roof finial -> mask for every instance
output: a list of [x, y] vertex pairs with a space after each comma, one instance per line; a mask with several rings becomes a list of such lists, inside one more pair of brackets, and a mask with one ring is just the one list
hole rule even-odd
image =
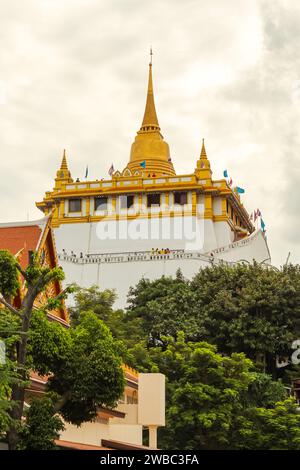
[[153, 57], [152, 46], [150, 49], [149, 78], [148, 79], [148, 84], [147, 97], [145, 111], [140, 131], [144, 132], [147, 131], [160, 131], [160, 129], [157, 117], [154, 100], [153, 86], [152, 73], [152, 55]]
[[206, 160], [207, 156], [205, 146], [205, 142], [203, 137], [202, 142], [202, 147], [201, 151], [200, 158], [203, 159], [205, 158]]
[[68, 170], [67, 162], [66, 157], [66, 149], [64, 149], [63, 152], [63, 156], [61, 166], [61, 170]]

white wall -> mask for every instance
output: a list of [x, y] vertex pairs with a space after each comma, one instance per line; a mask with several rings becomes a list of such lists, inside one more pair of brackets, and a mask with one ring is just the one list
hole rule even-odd
[[[187, 236], [180, 239], [164, 240], [162, 236], [157, 240], [151, 238], [144, 240], [125, 239], [101, 240], [96, 235], [97, 224], [80, 223], [76, 224], [64, 224], [55, 230], [55, 235], [57, 250], [61, 254], [63, 247], [69, 254], [72, 249], [78, 256], [80, 252], [87, 253], [105, 253], [139, 251], [149, 251], [153, 248], [189, 249], [193, 251], [210, 253], [214, 251], [215, 258], [236, 262], [244, 259], [251, 262], [255, 259], [260, 262], [270, 257], [265, 239], [260, 231], [242, 241], [232, 244], [232, 234], [226, 222], [218, 222], [214, 223], [210, 220], [193, 217], [189, 217], [184, 227], [196, 227], [196, 232], [199, 236], [195, 243], [190, 243]], [[84, 264], [77, 264], [61, 260], [60, 263], [66, 274], [65, 284], [75, 282], [83, 287], [89, 287], [94, 284], [98, 285], [101, 289], [116, 289], [118, 298], [114, 307], [121, 308], [125, 307], [129, 288], [136, 285], [142, 277], [153, 280], [163, 276], [174, 276], [179, 267], [182, 271], [184, 276], [190, 280], [203, 266], [209, 265], [209, 260], [205, 261], [198, 259], [161, 259], [159, 260], [122, 262], [118, 263]], [[162, 227], [167, 230], [170, 219], [150, 219], [150, 230], [154, 229], [156, 224], [163, 220]], [[148, 224], [148, 219], [141, 219], [142, 224]], [[111, 220], [111, 227], [116, 226], [116, 222]], [[181, 219], [181, 217], [173, 217], [172, 220]], [[202, 243], [204, 238], [204, 247]]]
[[220, 221], [214, 223], [214, 227], [216, 236], [217, 243], [217, 247], [222, 247], [228, 245], [232, 243], [234, 239], [234, 236], [233, 232], [230, 228], [230, 227], [226, 221]]
[[113, 424], [113, 419], [107, 424], [92, 422], [84, 423], [79, 427], [65, 422], [65, 430], [60, 435], [60, 439], [73, 442], [100, 446], [102, 439], [114, 440], [126, 442], [131, 444], [142, 445], [142, 425], [134, 424], [135, 425], [127, 424]]
[[116, 289], [118, 297], [114, 307], [121, 308], [125, 307], [129, 288], [136, 285], [142, 277], [148, 278], [152, 280], [159, 278], [164, 275], [174, 277], [178, 268], [182, 269], [183, 275], [190, 280], [196, 272], [197, 273], [201, 267], [208, 264], [200, 260], [180, 259], [174, 260], [166, 260], [144, 261], [117, 263], [102, 263], [101, 265], [93, 264], [76, 264], [65, 261], [59, 261], [64, 270], [66, 275], [65, 283], [75, 282], [84, 287], [89, 287], [94, 284], [98, 285], [102, 289]]
[[[209, 244], [216, 248], [216, 240], [214, 234], [212, 221], [205, 221], [200, 218], [192, 216], [178, 217], [168, 218], [150, 218], [152, 219], [141, 218], [130, 221], [124, 220], [119, 221], [109, 220], [97, 223], [87, 223], [63, 224], [58, 228], [54, 228], [57, 250], [60, 254], [64, 248], [69, 254], [72, 249], [77, 255], [81, 252], [85, 253], [108, 253], [142, 251], [149, 251], [153, 248], [161, 248], [195, 250], [202, 250], [204, 236], [208, 238]], [[204, 226], [208, 228], [208, 234], [204, 234]]]

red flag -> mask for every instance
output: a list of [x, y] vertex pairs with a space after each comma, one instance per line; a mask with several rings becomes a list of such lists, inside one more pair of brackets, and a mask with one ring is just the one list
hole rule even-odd
[[254, 222], [255, 222], [258, 216], [257, 212], [256, 211], [255, 209], [254, 212]]
[[232, 182], [232, 178], [230, 178], [229, 183], [228, 181], [229, 186], [232, 186], [233, 180]]
[[259, 209], [257, 209], [257, 216], [260, 217], [261, 215], [261, 213]]

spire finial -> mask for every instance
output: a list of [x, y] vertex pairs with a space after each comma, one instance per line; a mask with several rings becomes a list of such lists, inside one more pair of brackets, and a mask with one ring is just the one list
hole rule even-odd
[[141, 132], [149, 131], [160, 131], [160, 129], [156, 112], [154, 100], [153, 86], [152, 73], [152, 55], [153, 57], [152, 46], [150, 49], [149, 78], [148, 79], [148, 84], [147, 97], [145, 111], [142, 123]]
[[61, 168], [59, 169], [64, 170], [68, 170], [67, 162], [66, 157], [66, 149], [64, 149], [63, 152], [63, 156], [61, 164]]
[[202, 147], [200, 157], [200, 159], [207, 159], [207, 156], [205, 146], [205, 141], [203, 137], [202, 142]]

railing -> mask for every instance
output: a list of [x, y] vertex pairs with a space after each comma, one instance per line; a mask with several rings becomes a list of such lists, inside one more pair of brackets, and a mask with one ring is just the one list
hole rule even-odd
[[213, 255], [214, 254], [218, 254], [223, 252], [227, 252], [230, 250], [237, 248], [243, 247], [243, 246], [251, 244], [261, 231], [257, 230], [250, 235], [243, 239], [237, 241], [225, 246], [212, 250]]
[[89, 264], [112, 263], [132, 262], [143, 261], [174, 260], [187, 259], [200, 260], [212, 264], [233, 264], [213, 257], [199, 252], [186, 252], [183, 250], [173, 250], [165, 253], [159, 253], [148, 251], [129, 252], [121, 253], [112, 253], [90, 254], [83, 255], [82, 252], [80, 255], [63, 253], [58, 255], [60, 260], [70, 262], [76, 264]]

